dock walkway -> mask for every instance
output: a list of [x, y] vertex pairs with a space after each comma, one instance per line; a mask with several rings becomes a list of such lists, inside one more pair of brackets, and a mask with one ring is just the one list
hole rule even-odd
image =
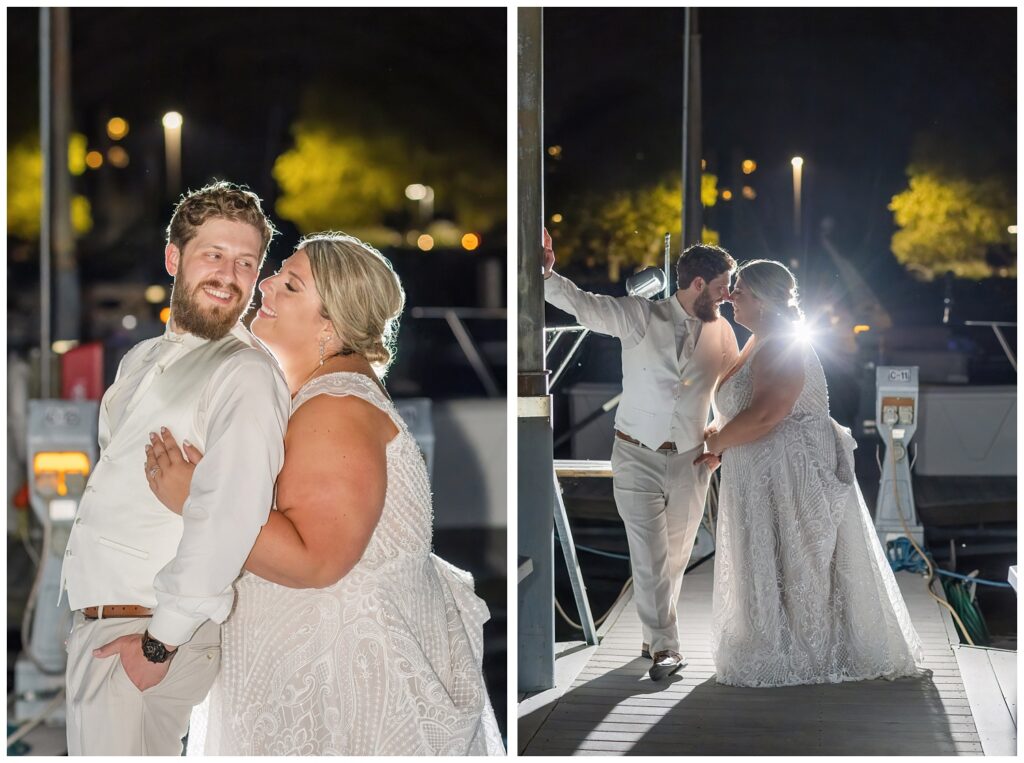
[[924, 672], [913, 678], [760, 689], [730, 687], [715, 683], [710, 641], [713, 564], [709, 562], [687, 574], [681, 594], [681, 650], [690, 663], [679, 673], [657, 684], [646, 676], [650, 661], [640, 657], [641, 630], [633, 601], [626, 602], [597, 647], [580, 646], [586, 662], [564, 690], [544, 693], [550, 698], [539, 704], [520, 703], [519, 750], [524, 755], [617, 754], [732, 755], [979, 755], [1015, 749], [1015, 697], [1004, 702], [988, 697], [989, 729], [995, 724], [995, 746], [983, 745], [975, 715], [985, 703], [971, 702], [957, 655], [959, 644], [949, 613], [929, 596], [921, 576], [903, 571], [896, 576], [924, 649]]

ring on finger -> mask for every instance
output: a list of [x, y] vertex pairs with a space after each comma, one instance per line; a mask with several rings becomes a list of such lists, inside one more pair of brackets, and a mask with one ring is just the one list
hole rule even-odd
[[149, 470], [149, 473], [150, 477], [155, 477], [156, 473], [160, 471], [160, 466], [155, 466]]

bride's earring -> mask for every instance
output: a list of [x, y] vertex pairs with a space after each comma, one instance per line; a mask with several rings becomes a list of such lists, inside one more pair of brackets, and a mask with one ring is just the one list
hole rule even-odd
[[319, 346], [319, 366], [323, 366], [325, 362], [325, 339], [321, 338]]

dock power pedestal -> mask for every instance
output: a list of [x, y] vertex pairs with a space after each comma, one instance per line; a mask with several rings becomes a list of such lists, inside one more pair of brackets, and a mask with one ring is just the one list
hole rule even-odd
[[876, 370], [876, 424], [885, 454], [880, 459], [881, 481], [875, 518], [876, 530], [883, 546], [892, 538], [909, 536], [923, 548], [924, 534], [916, 513], [911, 477], [913, 462], [909, 456], [910, 441], [914, 435], [920, 413], [919, 400], [918, 366], [879, 366]]
[[[58, 603], [61, 569], [71, 529], [90, 474], [96, 462], [98, 401], [30, 400], [27, 431], [30, 507], [43, 529], [43, 545], [36, 577], [26, 607], [23, 638], [28, 637], [16, 661], [14, 678], [16, 698], [14, 712], [16, 723], [30, 719], [47, 707], [64, 686], [66, 659], [65, 642], [71, 628], [71, 614], [65, 596]], [[62, 705], [47, 716], [50, 723], [64, 722]]]

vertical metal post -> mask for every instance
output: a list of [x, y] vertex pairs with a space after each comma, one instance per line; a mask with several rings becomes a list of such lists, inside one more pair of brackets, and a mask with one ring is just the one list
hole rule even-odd
[[682, 143], [681, 160], [681, 241], [680, 252], [685, 251], [689, 240], [686, 236], [688, 218], [687, 199], [687, 192], [689, 176], [689, 113], [690, 83], [690, 9], [685, 7], [684, 12], [683, 69], [683, 94], [681, 139]]
[[50, 150], [51, 60], [51, 43], [50, 24], [52, 9], [44, 7], [40, 9], [39, 28], [40, 57], [39, 61], [40, 139], [42, 158], [42, 193], [40, 215], [40, 385], [39, 397], [45, 399], [51, 395], [51, 291], [51, 267], [50, 210], [52, 203], [51, 166], [54, 160]]
[[672, 283], [670, 266], [671, 248], [671, 234], [666, 231], [664, 238], [664, 270], [666, 278], [665, 285], [663, 292], [663, 298], [667, 298], [671, 296], [672, 292]]
[[544, 351], [544, 309], [541, 246], [543, 219], [543, 38], [542, 9], [538, 7], [518, 8], [518, 280], [518, 359], [517, 410], [518, 452], [518, 556], [529, 560], [534, 570], [518, 585], [518, 691], [540, 691], [554, 686], [554, 552], [553, 519], [554, 494], [551, 407]]
[[50, 11], [49, 36], [49, 130], [40, 137], [48, 146], [49, 203], [46, 208], [50, 218], [49, 235], [54, 280], [53, 327], [53, 338], [60, 340], [78, 340], [80, 336], [80, 293], [73, 227], [71, 220], [71, 179], [68, 167], [68, 150], [71, 128], [70, 9], [53, 7]]
[[702, 240], [702, 210], [700, 197], [702, 148], [701, 141], [700, 40], [697, 31], [697, 8], [686, 8], [683, 59], [682, 176], [682, 234], [680, 252]]

